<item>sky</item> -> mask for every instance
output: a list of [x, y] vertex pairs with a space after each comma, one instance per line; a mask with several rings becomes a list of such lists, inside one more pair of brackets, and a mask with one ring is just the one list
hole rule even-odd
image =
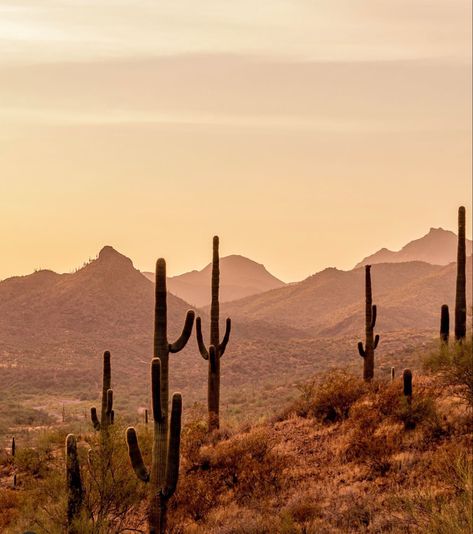
[[242, 254], [260, 262], [283, 281], [297, 281], [330, 265], [346, 270], [381, 247], [397, 249], [435, 226], [455, 230], [457, 207], [463, 203], [472, 214], [471, 153], [471, 1], [455, 0], [242, 0], [233, 3], [221, 0], [0, 0], [0, 279], [45, 268], [67, 273], [96, 255], [103, 245], [111, 245], [126, 255], [142, 270], [152, 270], [157, 257], [166, 257], [170, 275], [205, 266], [210, 261], [212, 235], [220, 234], [221, 254]]

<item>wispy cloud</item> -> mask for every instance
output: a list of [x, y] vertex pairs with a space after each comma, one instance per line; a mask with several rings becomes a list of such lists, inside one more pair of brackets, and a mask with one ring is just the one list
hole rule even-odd
[[87, 0], [0, 1], [0, 41], [2, 48], [2, 61], [19, 62], [91, 60], [107, 57], [130, 57], [190, 53], [240, 53], [315, 60], [359, 60], [410, 59], [424, 57], [439, 57], [464, 58], [470, 55], [471, 28], [471, 5], [463, 0], [410, 0], [379, 0], [375, 2], [368, 0], [274, 0], [223, 2], [218, 0], [148, 1], [101, 0], [92, 2]]

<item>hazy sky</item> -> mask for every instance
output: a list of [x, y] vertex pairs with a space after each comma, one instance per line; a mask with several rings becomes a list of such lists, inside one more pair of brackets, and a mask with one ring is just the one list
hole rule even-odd
[[427, 232], [431, 226], [455, 229], [457, 205], [466, 204], [471, 220], [471, 0], [214, 0], [0, 0], [0, 278], [48, 267], [61, 272], [72, 270], [108, 243], [133, 259], [137, 267], [151, 271], [157, 256], [167, 257], [170, 275], [203, 266], [210, 261], [212, 235], [220, 234], [222, 254], [241, 253], [260, 262], [285, 281], [301, 279], [329, 265], [348, 269], [365, 256], [384, 246], [395, 249]]

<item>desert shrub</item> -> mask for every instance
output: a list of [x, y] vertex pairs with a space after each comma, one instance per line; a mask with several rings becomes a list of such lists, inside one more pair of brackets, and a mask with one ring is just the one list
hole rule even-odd
[[15, 521], [15, 519], [19, 512], [18, 510], [20, 503], [20, 496], [18, 492], [7, 489], [0, 489], [0, 531], [4, 532], [9, 525]]
[[439, 373], [441, 378], [445, 385], [454, 387], [456, 395], [473, 407], [473, 366], [472, 343], [470, 338], [460, 344], [456, 343], [448, 347], [442, 346], [428, 356], [424, 361], [425, 368]]
[[48, 448], [39, 448], [23, 447], [18, 449], [15, 458], [15, 465], [18, 471], [34, 477], [44, 478], [48, 473], [48, 464], [51, 459], [51, 450]]
[[473, 468], [471, 452], [458, 446], [457, 450], [450, 448], [442, 452], [436, 460], [432, 468], [432, 472], [442, 482], [442, 486], [447, 487], [449, 491], [437, 492], [428, 485], [421, 489], [417, 490], [411, 498], [402, 502], [402, 507], [409, 515], [409, 521], [418, 526], [419, 531], [428, 534], [449, 534], [453, 533], [466, 534], [473, 532], [473, 515], [471, 511], [473, 499]]
[[391, 424], [385, 419], [380, 411], [371, 399], [356, 404], [352, 407], [352, 411], [350, 419], [351, 423], [343, 451], [343, 456], [346, 461], [354, 461], [367, 465], [374, 471], [380, 473], [384, 473], [388, 471], [390, 467], [390, 456], [399, 446], [401, 439], [399, 429], [399, 425]]
[[[241, 433], [225, 440], [201, 446], [199, 451], [191, 449], [191, 463], [185, 458], [176, 495], [169, 505], [175, 512], [176, 521], [188, 518], [197, 521], [203, 520], [218, 504], [229, 501], [246, 506], [260, 499], [265, 499], [277, 492], [281, 485], [284, 464], [282, 455], [275, 451], [269, 440], [269, 432], [264, 428], [258, 428], [246, 433]], [[199, 430], [196, 435], [201, 435]]]
[[300, 386], [301, 395], [285, 412], [286, 416], [290, 413], [295, 413], [301, 417], [313, 417], [324, 423], [331, 423], [345, 419], [348, 417], [351, 406], [366, 392], [367, 388], [365, 384], [362, 380], [343, 370], [333, 370]]
[[[141, 501], [146, 499], [146, 485], [138, 480], [130, 464], [127, 448], [124, 438], [125, 429], [120, 424], [115, 424], [109, 427], [107, 440], [103, 440], [100, 433], [94, 433], [88, 436], [88, 445], [81, 448], [81, 459], [83, 482], [85, 493], [85, 517], [80, 520], [88, 530], [83, 531], [92, 534], [105, 534], [109, 532], [118, 532], [128, 528], [137, 528], [141, 526], [141, 520], [136, 520], [136, 513], [140, 506]], [[142, 442], [146, 445], [148, 440], [143, 438]]]

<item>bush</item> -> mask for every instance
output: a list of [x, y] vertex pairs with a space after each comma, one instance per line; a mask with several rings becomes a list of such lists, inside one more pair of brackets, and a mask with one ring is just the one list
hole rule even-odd
[[470, 407], [473, 407], [473, 366], [472, 343], [470, 339], [460, 344], [456, 343], [447, 347], [443, 346], [431, 354], [425, 359], [424, 364], [425, 368], [439, 373], [444, 384], [453, 387], [458, 397], [468, 403]]
[[311, 381], [299, 387], [302, 393], [300, 397], [292, 406], [290, 410], [294, 412], [301, 417], [313, 417], [324, 423], [331, 423], [345, 419], [349, 416], [350, 407], [367, 391], [366, 385], [362, 380], [342, 370], [334, 370], [323, 375], [319, 378]]

